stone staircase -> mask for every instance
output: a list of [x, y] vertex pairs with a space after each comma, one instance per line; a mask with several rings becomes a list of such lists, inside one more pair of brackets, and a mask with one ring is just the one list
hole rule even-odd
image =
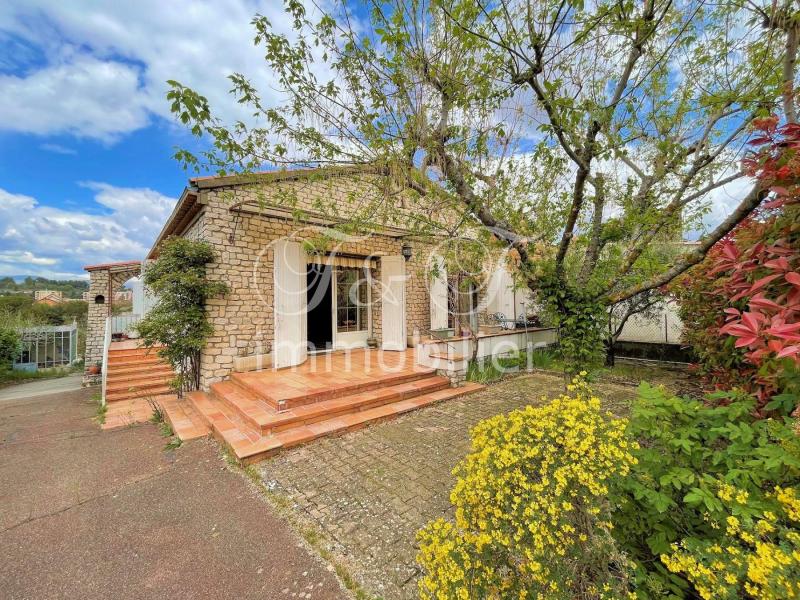
[[129, 344], [118, 344], [117, 348], [113, 342], [108, 352], [108, 361], [106, 379], [106, 401], [110, 403], [150, 396], [156, 396], [172, 393], [169, 383], [174, 377], [174, 373], [169, 365], [164, 362], [157, 354], [158, 348], [133, 347]]
[[184, 400], [170, 399], [162, 403], [166, 416], [177, 435], [183, 439], [198, 437], [208, 431], [229, 449], [241, 463], [248, 464], [264, 459], [283, 449], [299, 445], [323, 436], [357, 429], [369, 423], [384, 420], [421, 407], [476, 391], [484, 387], [475, 383], [452, 389], [448, 378], [437, 376], [434, 370], [416, 367], [398, 372], [375, 371], [368, 377], [349, 378], [338, 374], [326, 378], [295, 374], [291, 369], [268, 372], [234, 373], [229, 380], [212, 384], [208, 392], [191, 392]]

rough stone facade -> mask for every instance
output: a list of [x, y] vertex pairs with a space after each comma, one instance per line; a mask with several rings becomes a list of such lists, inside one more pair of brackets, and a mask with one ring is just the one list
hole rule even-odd
[[[105, 325], [107, 317], [112, 314], [114, 292], [130, 279], [140, 274], [141, 269], [138, 264], [134, 266], [99, 268], [90, 270], [90, 285], [88, 295], [88, 306], [86, 344], [84, 362], [87, 367], [103, 361], [103, 347], [105, 336]], [[96, 301], [102, 295], [102, 303]]]
[[[91, 273], [90, 278], [85, 355], [84, 360], [87, 367], [103, 360], [103, 349], [105, 326], [105, 321], [109, 314], [108, 284], [109, 276], [108, 271], [97, 271]], [[104, 303], [100, 304], [95, 303], [95, 297], [103, 295]]]
[[[234, 357], [270, 353], [274, 342], [273, 303], [274, 276], [272, 243], [280, 239], [290, 239], [319, 247], [320, 236], [334, 233], [323, 226], [301, 223], [294, 219], [265, 213], [244, 212], [243, 203], [248, 207], [286, 203], [287, 197], [308, 211], [323, 204], [346, 206], [360, 188], [358, 183], [346, 178], [327, 180], [257, 184], [213, 189], [202, 192], [202, 213], [182, 235], [212, 243], [217, 255], [206, 271], [210, 279], [225, 282], [231, 290], [225, 296], [209, 301], [206, 308], [214, 330], [201, 357], [201, 385], [204, 389], [211, 383], [228, 377], [233, 368]], [[382, 255], [401, 255], [403, 243], [409, 243], [413, 250], [412, 258], [406, 264], [406, 325], [409, 339], [416, 333], [425, 335], [430, 327], [430, 301], [425, 280], [426, 265], [431, 249], [429, 245], [411, 237], [401, 238], [395, 233], [391, 235], [371, 235], [337, 239], [332, 246], [329, 240], [324, 249], [340, 254], [361, 256]], [[380, 259], [371, 270], [372, 288], [371, 318], [373, 335], [381, 344]]]

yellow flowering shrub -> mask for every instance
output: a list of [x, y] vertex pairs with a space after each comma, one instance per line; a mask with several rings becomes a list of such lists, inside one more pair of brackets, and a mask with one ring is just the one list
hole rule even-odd
[[627, 475], [635, 460], [632, 453], [636, 446], [625, 437], [626, 422], [601, 411], [600, 402], [583, 381], [576, 379], [566, 394], [540, 407], [531, 406], [483, 421], [472, 430], [472, 451], [454, 471], [458, 479], [450, 498], [455, 508], [455, 522], [439, 519], [420, 530], [418, 561], [425, 571], [420, 583], [420, 595], [426, 599], [531, 598], [623, 598], [628, 596], [628, 563], [613, 541], [607, 498], [609, 480]]
[[[637, 460], [627, 477], [614, 479], [609, 486], [609, 500], [613, 505], [613, 536], [632, 564], [631, 585], [640, 600], [663, 598], [797, 598], [781, 581], [791, 573], [797, 580], [796, 543], [800, 529], [792, 498], [800, 483], [800, 441], [792, 418], [757, 419], [754, 398], [739, 392], [716, 392], [708, 401], [676, 397], [664, 389], [642, 384], [631, 410], [627, 434], [641, 446], [633, 452]], [[767, 573], [761, 570], [769, 564], [774, 568]]]
[[725, 533], [723, 539], [715, 540], [689, 538], [672, 545], [671, 552], [660, 557], [670, 572], [683, 574], [703, 599], [752, 598], [762, 600], [787, 600], [800, 598], [800, 497], [798, 489], [777, 487], [763, 499], [767, 506], [760, 506], [756, 517], [749, 516], [748, 505], [751, 501], [749, 493], [722, 482], [716, 495], [729, 509], [723, 523], [712, 524]]

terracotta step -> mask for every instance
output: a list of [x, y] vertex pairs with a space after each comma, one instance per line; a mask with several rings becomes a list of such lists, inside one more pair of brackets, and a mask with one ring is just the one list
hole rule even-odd
[[161, 362], [149, 363], [144, 364], [136, 363], [132, 365], [123, 366], [117, 365], [109, 365], [108, 373], [108, 377], [122, 375], [145, 373], [150, 373], [167, 370], [171, 373], [173, 372], [171, 368], [168, 364]]
[[388, 373], [377, 373], [374, 379], [367, 381], [352, 382], [333, 385], [322, 385], [318, 388], [303, 387], [292, 391], [286, 391], [276, 392], [269, 384], [265, 383], [258, 372], [244, 373], [233, 373], [230, 380], [254, 395], [262, 399], [277, 410], [282, 411], [309, 404], [332, 399], [394, 385], [418, 380], [435, 374], [435, 369], [417, 368], [412, 372]]
[[108, 362], [109, 366], [117, 366], [121, 367], [126, 366], [138, 366], [150, 364], [155, 364], [163, 362], [161, 358], [156, 355], [148, 355], [150, 356], [134, 357], [122, 357], [115, 359], [110, 356]]
[[459, 388], [445, 388], [405, 399], [307, 424], [298, 425], [264, 435], [244, 421], [237, 411], [218, 399], [203, 392], [193, 392], [188, 395], [195, 410], [207, 420], [215, 437], [228, 446], [240, 462], [247, 464], [267, 458], [280, 450], [296, 446], [326, 435], [357, 429], [369, 423], [381, 421], [444, 400], [468, 394], [483, 389], [483, 385], [471, 383]]
[[193, 407], [190, 401], [185, 398], [179, 400], [175, 394], [167, 396], [160, 396], [157, 400], [164, 414], [165, 418], [170, 425], [173, 431], [182, 441], [186, 441], [208, 435], [211, 430], [208, 424], [205, 420]]
[[237, 417], [236, 412], [217, 399], [213, 398], [204, 392], [196, 391], [186, 395], [193, 408], [206, 422], [210, 427], [212, 435], [231, 450], [240, 462], [253, 462], [265, 458], [275, 451], [280, 447], [280, 443], [274, 435], [264, 436], [246, 424]]
[[174, 373], [171, 369], [152, 369], [154, 370], [123, 374], [117, 374], [110, 370], [107, 376], [107, 391], [112, 390], [117, 390], [125, 388], [146, 385], [151, 382], [167, 383], [176, 377]]
[[116, 381], [112, 383], [107, 381], [106, 392], [113, 392], [124, 391], [133, 387], [142, 389], [167, 384], [174, 378], [174, 374], [170, 372], [159, 376], [147, 374], [143, 376], [138, 376], [134, 378]]
[[158, 346], [159, 347], [145, 348], [139, 348], [119, 350], [109, 349], [108, 354], [109, 358], [131, 357], [142, 356], [156, 356], [158, 352], [162, 347]]
[[107, 389], [106, 394], [106, 402], [112, 402], [128, 399], [168, 394], [173, 391], [171, 387], [163, 383], [158, 383], [151, 386], [133, 386], [119, 390], [111, 391]]
[[409, 398], [449, 387], [448, 378], [430, 375], [419, 379], [349, 395], [299, 406], [285, 411], [278, 411], [255, 395], [231, 381], [216, 383], [211, 386], [211, 392], [214, 397], [238, 412], [248, 425], [258, 430], [263, 434], [281, 431], [294, 426], [313, 423], [338, 416]]

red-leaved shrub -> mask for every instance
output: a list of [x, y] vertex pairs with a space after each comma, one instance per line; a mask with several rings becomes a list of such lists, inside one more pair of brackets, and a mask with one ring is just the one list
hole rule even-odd
[[778, 127], [775, 117], [757, 122], [761, 134], [752, 142], [763, 146], [743, 163], [747, 173], [761, 181], [763, 188], [771, 192], [762, 206], [713, 248], [704, 261], [670, 287], [678, 298], [685, 328], [684, 341], [693, 346], [699, 360], [698, 373], [716, 387], [740, 387], [756, 395], [760, 412], [775, 410], [787, 412], [795, 408], [798, 400], [796, 387], [800, 361], [800, 125]]

